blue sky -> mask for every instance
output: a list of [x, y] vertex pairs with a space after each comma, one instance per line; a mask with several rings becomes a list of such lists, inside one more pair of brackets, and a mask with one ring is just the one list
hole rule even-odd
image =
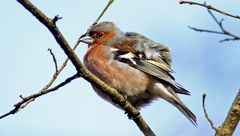
[[[141, 114], [149, 125], [157, 135], [168, 136], [176, 135], [181, 136], [192, 136], [213, 135], [214, 133], [205, 118], [203, 112], [201, 105], [201, 97], [203, 93], [207, 93], [206, 105], [209, 115], [217, 127], [222, 123], [233, 100], [240, 86], [240, 63], [239, 59], [240, 53], [240, 41], [219, 43], [226, 36], [203, 33], [199, 33], [188, 29], [187, 25], [210, 29], [219, 29], [205, 9], [197, 6], [179, 5], [177, 1], [166, 1], [160, 0], [156, 1], [122, 0], [116, 0], [101, 20], [112, 21], [120, 28], [124, 31], [136, 31], [158, 42], [166, 45], [171, 49], [173, 62], [174, 75], [177, 81], [182, 84], [185, 88], [191, 91], [191, 96], [180, 96], [184, 102], [197, 116], [199, 125], [197, 129], [176, 109], [173, 106], [162, 100], [155, 101], [149, 106], [141, 110]], [[71, 136], [88, 135], [120, 136], [125, 135], [137, 136], [141, 134], [134, 122], [128, 119], [124, 112], [114, 107], [97, 96], [90, 86], [90, 84], [82, 79], [77, 79], [70, 84], [53, 93], [49, 94], [38, 99], [23, 110], [16, 114], [0, 120], [0, 136], [28, 136], [32, 135], [36, 136], [51, 135], [63, 136], [67, 135]], [[51, 57], [47, 51], [48, 47], [52, 49], [57, 58], [59, 65], [63, 62], [66, 56], [47, 29], [19, 4], [15, 1], [3, 1], [0, 6], [1, 23], [0, 27], [1, 51], [1, 68], [0, 73], [1, 77], [0, 114], [7, 112], [20, 100], [19, 95], [25, 96], [37, 92], [47, 83], [54, 71], [54, 66]], [[88, 27], [95, 19], [107, 2], [107, 0], [97, 1], [95, 0], [83, 1], [74, 0], [66, 1], [53, 0], [49, 1], [45, 0], [32, 2], [51, 18], [58, 14], [64, 18], [56, 23], [69, 43], [73, 46], [79, 36], [85, 32]], [[208, 3], [234, 14], [240, 14], [239, 6], [240, 2], [232, 0], [231, 1], [223, 0], [221, 2], [213, 0]], [[227, 29], [237, 34], [240, 34], [238, 29], [240, 24], [238, 20], [216, 14], [218, 18], [225, 18], [224, 25]], [[70, 62], [66, 68], [60, 76], [56, 83], [59, 83], [76, 72]], [[87, 48], [86, 44], [81, 44], [76, 52], [82, 60]], [[240, 135], [240, 126], [236, 130], [235, 135]]]

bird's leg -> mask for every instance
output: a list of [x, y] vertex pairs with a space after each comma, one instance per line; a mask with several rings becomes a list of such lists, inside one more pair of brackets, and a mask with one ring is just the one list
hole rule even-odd
[[117, 100], [115, 97], [111, 99], [113, 100], [112, 101], [115, 106], [118, 107]]
[[[141, 114], [138, 112], [134, 114], [130, 113], [126, 110], [126, 107], [123, 107], [124, 112], [125, 110], [124, 114], [128, 114], [127, 115], [130, 120], [134, 120], [136, 118]], [[128, 96], [125, 94], [120, 93], [123, 95], [124, 99], [123, 103], [121, 104], [125, 106], [126, 106], [126, 103]], [[117, 103], [116, 98], [113, 98], [112, 101], [113, 102], [115, 106], [120, 107]]]
[[[137, 113], [129, 113], [127, 109], [126, 108], [125, 106], [124, 109], [126, 115], [127, 113], [127, 115], [130, 120], [134, 120], [135, 119], [140, 115], [139, 108], [138, 109], [137, 107], [138, 111]], [[127, 95], [123, 95], [125, 100], [124, 99], [124, 104], [126, 107], [126, 103], [128, 96]], [[135, 106], [135, 108], [136, 108], [136, 107]]]
[[[125, 94], [119, 93], [121, 94], [122, 94], [122, 95], [124, 98], [123, 104], [121, 105], [127, 105], [125, 104], [127, 100], [127, 95]], [[115, 106], [120, 107], [117, 103], [117, 99], [115, 97], [112, 99], [112, 103], [113, 102]], [[125, 108], [126, 107], [122, 108], [125, 109]]]
[[134, 119], [138, 118], [138, 117], [140, 114], [140, 112], [134, 113], [136, 114], [127, 113], [127, 111], [125, 111], [125, 115], [126, 113], [127, 115], [130, 120], [134, 120]]

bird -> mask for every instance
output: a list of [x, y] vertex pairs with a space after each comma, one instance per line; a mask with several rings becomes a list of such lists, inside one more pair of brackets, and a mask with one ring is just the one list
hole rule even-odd
[[[88, 70], [111, 87], [116, 88], [118, 92], [124, 96], [135, 108], [139, 110], [160, 97], [176, 107], [193, 125], [197, 126], [197, 121], [196, 117], [182, 101], [177, 94], [190, 95], [190, 92], [177, 83], [171, 73], [175, 72], [171, 69], [171, 56], [169, 48], [148, 38], [147, 37], [135, 32], [122, 32], [113, 22], [107, 21], [103, 21], [92, 26], [85, 36], [80, 38], [80, 42], [88, 44], [88, 48], [84, 58], [84, 64]], [[101, 97], [112, 104], [116, 105], [111, 98], [96, 87], [97, 86], [92, 85], [95, 92]]]

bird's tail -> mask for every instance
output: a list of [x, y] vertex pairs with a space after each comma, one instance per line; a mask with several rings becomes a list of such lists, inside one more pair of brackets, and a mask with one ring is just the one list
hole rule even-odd
[[185, 104], [184, 104], [179, 100], [179, 101], [174, 102], [176, 103], [172, 103], [178, 110], [182, 112], [187, 119], [195, 126], [197, 126], [197, 120], [195, 115], [187, 108]]
[[196, 117], [187, 107], [180, 99], [175, 92], [169, 85], [166, 89], [170, 92], [170, 97], [168, 99], [164, 99], [168, 101], [175, 106], [178, 110], [182, 112], [187, 119], [195, 126], [197, 126], [197, 121]]

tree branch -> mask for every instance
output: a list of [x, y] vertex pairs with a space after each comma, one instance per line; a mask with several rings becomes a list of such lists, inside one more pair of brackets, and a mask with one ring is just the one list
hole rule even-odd
[[27, 0], [16, 0], [37, 18], [42, 24], [48, 28], [48, 29], [53, 35], [58, 43], [70, 60], [79, 74], [85, 79], [90, 82], [96, 86], [101, 90], [112, 98], [115, 99], [117, 104], [124, 109], [127, 114], [128, 112], [128, 115], [134, 115], [133, 119], [138, 126], [141, 131], [147, 136], [153, 136], [155, 135], [152, 130], [151, 130], [143, 119], [138, 111], [127, 101], [125, 99], [116, 89], [112, 88], [95, 76], [89, 71], [88, 71], [71, 48], [68, 43], [63, 36], [53, 21], [50, 19], [35, 6], [30, 2]]
[[91, 26], [87, 29], [86, 33], [82, 34], [79, 38], [78, 40], [79, 44], [81, 42], [79, 40], [83, 37], [87, 35], [85, 34], [88, 34], [91, 29], [94, 25], [98, 23], [98, 22], [104, 14], [109, 7], [114, 1], [115, 0], [109, 0], [109, 1], [103, 10], [97, 18], [92, 24], [93, 25], [89, 25]]
[[239, 122], [240, 118], [240, 90], [239, 90], [229, 110], [226, 118], [220, 127], [216, 128], [211, 120], [208, 116], [205, 106], [205, 102], [206, 94], [203, 94], [203, 108], [206, 119], [207, 119], [211, 126], [215, 131], [215, 136], [232, 136]]
[[98, 23], [98, 22], [104, 14], [109, 7], [114, 1], [115, 0], [109, 0], [108, 4], [107, 4], [103, 10], [94, 22], [93, 25]]
[[240, 19], [239, 16], [235, 16], [228, 13], [223, 12], [222, 10], [217, 10], [219, 9], [214, 8], [210, 5], [207, 5], [205, 1], [204, 4], [197, 3], [195, 2], [185, 1], [181, 1], [178, 3], [182, 4], [199, 5], [205, 7], [206, 7], [208, 12], [219, 27], [221, 31], [210, 30], [197, 28], [191, 26], [187, 26], [191, 29], [195, 31], [202, 32], [212, 33], [216, 34], [220, 34], [225, 35], [230, 37], [232, 38], [226, 38], [222, 40], [220, 40], [220, 42], [231, 41], [240, 40], [240, 36], [233, 34], [225, 29], [223, 26], [223, 20], [225, 19], [221, 19], [220, 22], [214, 15], [211, 11], [212, 10], [216, 11], [222, 14], [233, 17]]
[[233, 15], [229, 13], [223, 11], [211, 6], [212, 5], [208, 5], [205, 3], [203, 4], [195, 2], [189, 1], [180, 0], [179, 3], [182, 4], [196, 5], [204, 7], [208, 9], [213, 10], [224, 15], [238, 19], [240, 19], [240, 16], [238, 15]]
[[13, 114], [17, 113], [17, 112], [26, 107], [26, 106], [37, 98], [48, 93], [53, 92], [57, 90], [63, 86], [69, 83], [73, 80], [80, 77], [78, 74], [76, 74], [68, 78], [63, 82], [56, 86], [48, 90], [45, 88], [44, 88], [40, 91], [37, 93], [30, 95], [26, 97], [21, 96], [23, 95], [18, 96], [23, 100], [21, 101], [16, 104], [15, 104], [13, 109], [7, 113], [1, 116], [0, 115], [0, 119], [1, 119], [10, 115]]
[[229, 111], [228, 112], [227, 116], [224, 121], [222, 125], [218, 128], [216, 132], [216, 136], [229, 136], [233, 135], [234, 131], [238, 124], [240, 119], [240, 90], [239, 90], [231, 106]]
[[[68, 58], [64, 61], [60, 68], [58, 69], [57, 61], [54, 54], [53, 53], [51, 49], [48, 49], [48, 50], [52, 56], [55, 66], [55, 72], [54, 74], [50, 80], [41, 90], [42, 95], [40, 96], [47, 94], [48, 92], [49, 87], [51, 87], [53, 83], [54, 82], [65, 67], [68, 64], [66, 63], [70, 60]], [[21, 101], [16, 104], [15, 104], [13, 109], [7, 113], [1, 116], [0, 115], [0, 119], [1, 119], [10, 115], [13, 114], [17, 113], [19, 111], [24, 108], [30, 103], [35, 100], [34, 96], [36, 96], [37, 95], [33, 94], [26, 97], [29, 98], [28, 102], [25, 96], [25, 98], [22, 95], [18, 96], [23, 100], [25, 99], [25, 101]], [[103, 15], [108, 7], [110, 6], [113, 1], [114, 0], [110, 0], [109, 2], [101, 13], [98, 17], [93, 24], [96, 24]], [[54, 24], [60, 19], [62, 19], [63, 18], [58, 16], [60, 15], [56, 15], [52, 20]], [[74, 51], [80, 43], [79, 38], [78, 40], [73, 48]]]
[[50, 53], [53, 59], [55, 67], [55, 71], [57, 72], [58, 71], [58, 67], [56, 58], [54, 54], [50, 48], [48, 50]]
[[202, 105], [204, 112], [204, 114], [209, 123], [213, 130], [214, 128], [215, 132], [217, 129], [214, 125], [213, 121], [210, 119], [207, 113], [207, 111], [205, 107], [205, 102], [206, 94], [203, 94], [202, 99]]
[[57, 21], [63, 18], [58, 16], [60, 15], [56, 15], [52, 20], [54, 23], [55, 25]]

